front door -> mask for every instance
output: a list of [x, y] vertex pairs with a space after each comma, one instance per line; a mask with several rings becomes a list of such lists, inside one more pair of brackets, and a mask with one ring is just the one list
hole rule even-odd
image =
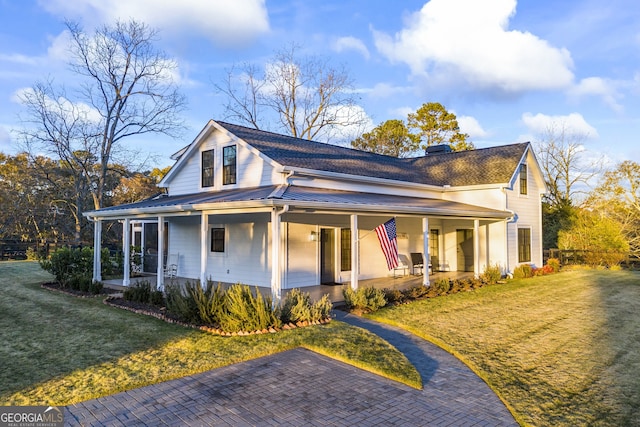
[[457, 271], [472, 272], [474, 268], [473, 232], [473, 229], [457, 229]]
[[321, 267], [321, 283], [326, 284], [334, 284], [335, 280], [335, 234], [333, 229], [321, 229], [320, 249]]

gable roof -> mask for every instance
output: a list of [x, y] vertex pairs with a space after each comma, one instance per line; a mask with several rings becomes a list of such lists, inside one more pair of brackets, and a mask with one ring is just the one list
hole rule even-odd
[[296, 168], [386, 179], [438, 186], [460, 186], [509, 183], [530, 146], [529, 142], [457, 152], [431, 154], [413, 158], [400, 158], [372, 153], [344, 147], [302, 139], [218, 121], [217, 124], [256, 149], [266, 156], [284, 167]]

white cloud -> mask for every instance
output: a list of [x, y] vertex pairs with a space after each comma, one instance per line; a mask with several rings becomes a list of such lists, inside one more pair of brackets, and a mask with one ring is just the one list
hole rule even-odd
[[622, 97], [617, 90], [615, 81], [598, 77], [590, 77], [583, 79], [577, 84], [572, 87], [568, 90], [569, 95], [579, 98], [585, 96], [600, 96], [604, 103], [614, 110], [614, 111], [621, 112], [623, 108], [618, 102], [617, 100]]
[[337, 39], [334, 45], [334, 50], [337, 52], [351, 51], [355, 51], [361, 54], [367, 61], [370, 57], [369, 51], [362, 40], [354, 37], [349, 36]]
[[[98, 110], [87, 104], [82, 102], [73, 102], [61, 96], [57, 100], [45, 95], [43, 101], [47, 106], [48, 110], [67, 118], [70, 123], [76, 119], [80, 119], [90, 123], [100, 123], [102, 120], [102, 116]], [[37, 97], [33, 88], [22, 88], [15, 91], [11, 97], [11, 101], [24, 105], [27, 99]]]
[[408, 115], [416, 112], [416, 108], [412, 108], [407, 106], [403, 106], [405, 107], [400, 107], [389, 110], [390, 116], [398, 118], [403, 120], [406, 122]]
[[10, 151], [12, 141], [10, 133], [9, 128], [4, 125], [0, 125], [0, 152], [5, 152]]
[[410, 93], [412, 88], [408, 86], [397, 86], [387, 83], [377, 83], [374, 87], [367, 91], [372, 98], [388, 98], [392, 96]]
[[478, 121], [474, 117], [470, 116], [457, 116], [457, 119], [460, 130], [463, 133], [469, 134], [471, 139], [478, 138], [485, 138], [490, 134], [484, 130]]
[[63, 30], [58, 36], [51, 38], [51, 43], [47, 50], [47, 59], [65, 62], [69, 61], [69, 51], [71, 46], [72, 40], [70, 32], [68, 30]]
[[372, 29], [377, 49], [391, 61], [407, 63], [415, 77], [428, 77], [433, 80], [466, 85], [483, 90], [496, 90], [502, 93], [519, 93], [530, 90], [567, 88], [572, 82], [574, 77], [572, 72], [573, 62], [567, 49], [552, 47], [548, 42], [530, 33], [508, 29], [509, 20], [516, 12], [516, 0], [479, 1], [475, 0], [432, 0], [408, 18], [403, 29], [393, 36]]
[[552, 116], [539, 113], [535, 115], [527, 112], [522, 115], [522, 120], [526, 127], [532, 132], [538, 134], [542, 134], [556, 127], [561, 127], [565, 133], [573, 135], [594, 138], [598, 138], [598, 132], [594, 127], [587, 123], [583, 116], [579, 113], [571, 113], [567, 115], [560, 115]]
[[217, 0], [186, 0], [178, 1], [136, 0], [76, 0], [71, 2], [67, 0], [39, 0], [40, 5], [48, 11], [62, 17], [79, 20], [88, 25], [106, 23], [110, 24], [119, 19], [126, 20], [134, 18], [167, 32], [178, 34], [202, 34], [218, 44], [233, 46], [249, 42], [270, 29], [268, 15], [265, 0], [247, 0], [239, 1]]

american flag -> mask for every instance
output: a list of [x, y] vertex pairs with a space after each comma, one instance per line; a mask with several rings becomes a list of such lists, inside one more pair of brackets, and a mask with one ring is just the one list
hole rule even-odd
[[396, 225], [395, 218], [393, 218], [375, 228], [376, 233], [387, 262], [388, 269], [391, 270], [397, 267], [399, 263], [397, 241]]

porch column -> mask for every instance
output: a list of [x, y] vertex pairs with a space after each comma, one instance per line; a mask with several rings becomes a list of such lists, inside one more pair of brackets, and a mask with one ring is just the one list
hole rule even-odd
[[209, 215], [205, 212], [201, 212], [201, 240], [200, 247], [201, 245], [200, 264], [200, 283], [203, 288], [206, 286], [206, 275], [207, 265], [208, 247], [209, 221]]
[[93, 275], [93, 281], [98, 282], [102, 280], [101, 273], [101, 241], [102, 225], [102, 221], [98, 219], [94, 219], [94, 252]]
[[164, 237], [164, 216], [158, 216], [158, 246], [157, 251], [158, 255], [157, 268], [157, 290], [164, 290], [164, 256], [163, 258], [165, 244]]
[[354, 291], [358, 288], [359, 266], [359, 253], [358, 230], [358, 218], [356, 214], [351, 214], [350, 217], [351, 239], [350, 246], [351, 244], [351, 287]]
[[423, 251], [424, 255], [423, 264], [423, 286], [430, 286], [429, 273], [429, 264], [430, 260], [429, 247], [429, 222], [427, 217], [423, 217], [422, 221], [423, 237]]
[[123, 226], [123, 249], [124, 255], [123, 282], [123, 286], [130, 286], [130, 266], [131, 268], [130, 256], [131, 240], [130, 233], [131, 229], [130, 222], [130, 218], [125, 218]]
[[280, 244], [281, 216], [275, 207], [271, 213], [271, 224], [272, 228], [271, 232], [272, 236], [272, 263], [271, 270], [272, 268], [271, 288], [273, 304], [278, 304], [281, 297], [281, 251]]
[[474, 223], [473, 237], [474, 253], [474, 278], [478, 278], [480, 274], [480, 257], [479, 259], [480, 251], [479, 226], [479, 220], [475, 218]]

